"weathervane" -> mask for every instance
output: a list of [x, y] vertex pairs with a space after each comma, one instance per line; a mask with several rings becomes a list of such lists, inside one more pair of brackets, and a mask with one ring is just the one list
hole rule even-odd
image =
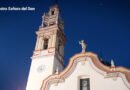
[[82, 41], [79, 41], [80, 46], [81, 44], [82, 49], [82, 53], [86, 52], [86, 48], [87, 46], [85, 42], [83, 41], [85, 40], [80, 40]]

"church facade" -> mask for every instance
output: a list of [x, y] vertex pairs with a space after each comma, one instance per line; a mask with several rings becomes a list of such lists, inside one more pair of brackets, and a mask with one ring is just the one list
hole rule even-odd
[[54, 5], [50, 7], [49, 11], [42, 16], [42, 23], [39, 29], [36, 33], [37, 35], [37, 39], [35, 49], [32, 56], [32, 61], [28, 78], [27, 87], [26, 85], [26, 90], [130, 90], [130, 70], [123, 67], [115, 67], [114, 62], [111, 62], [111, 66], [104, 65], [99, 59], [97, 55], [91, 52], [86, 52], [86, 45], [82, 39], [79, 43], [80, 45], [81, 43], [82, 50], [83, 51], [77, 54], [76, 54], [72, 57], [70, 59], [68, 66], [64, 68], [64, 47], [66, 40], [64, 33], [64, 23], [61, 17], [60, 16], [60, 12], [59, 8], [57, 4], [54, 4]]

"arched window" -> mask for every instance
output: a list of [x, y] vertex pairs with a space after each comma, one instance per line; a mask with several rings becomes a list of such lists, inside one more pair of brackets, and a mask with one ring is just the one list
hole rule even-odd
[[55, 13], [55, 11], [53, 9], [51, 12], [51, 15], [54, 15]]
[[90, 82], [89, 78], [84, 78], [86, 79], [80, 79], [80, 90], [90, 90]]
[[48, 41], [50, 41], [46, 38], [45, 37], [44, 42], [43, 48], [44, 50], [48, 48]]

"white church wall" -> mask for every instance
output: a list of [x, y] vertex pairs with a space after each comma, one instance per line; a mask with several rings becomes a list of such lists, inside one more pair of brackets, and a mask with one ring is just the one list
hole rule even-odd
[[[112, 78], [105, 78], [105, 72], [100, 73], [100, 71], [98, 68], [93, 67], [91, 60], [87, 60], [87, 62], [86, 60], [84, 64], [83, 62], [85, 61], [78, 62], [77, 65], [75, 64], [76, 66], [71, 74], [66, 78], [64, 79], [66, 80], [60, 83], [56, 82], [58, 83], [50, 84], [49, 90], [80, 90], [80, 86], [79, 81], [80, 78], [89, 78], [90, 80], [90, 90], [130, 90], [130, 88], [126, 87], [128, 86], [126, 85], [121, 77], [117, 77], [117, 79], [116, 80]], [[97, 71], [98, 69], [99, 71]]]
[[45, 78], [53, 73], [53, 64], [54, 56], [48, 55], [50, 56], [44, 56], [37, 58], [33, 59], [32, 62], [29, 74], [28, 82], [26, 90], [40, 90], [41, 86], [42, 83]]

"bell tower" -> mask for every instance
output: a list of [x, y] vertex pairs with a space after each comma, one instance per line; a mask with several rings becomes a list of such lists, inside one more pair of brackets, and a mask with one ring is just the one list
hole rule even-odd
[[35, 49], [32, 56], [32, 61], [29, 74], [26, 90], [40, 90], [41, 85], [44, 79], [48, 77], [48, 76], [56, 73], [56, 71], [60, 71], [59, 72], [63, 70], [64, 66], [63, 61], [64, 63], [64, 49], [65, 41], [64, 28], [64, 24], [62, 18], [60, 16], [60, 11], [58, 5], [59, 4], [55, 4], [50, 7], [48, 12], [43, 14], [42, 19], [42, 23], [39, 28], [37, 32], [36, 33], [37, 37]]

